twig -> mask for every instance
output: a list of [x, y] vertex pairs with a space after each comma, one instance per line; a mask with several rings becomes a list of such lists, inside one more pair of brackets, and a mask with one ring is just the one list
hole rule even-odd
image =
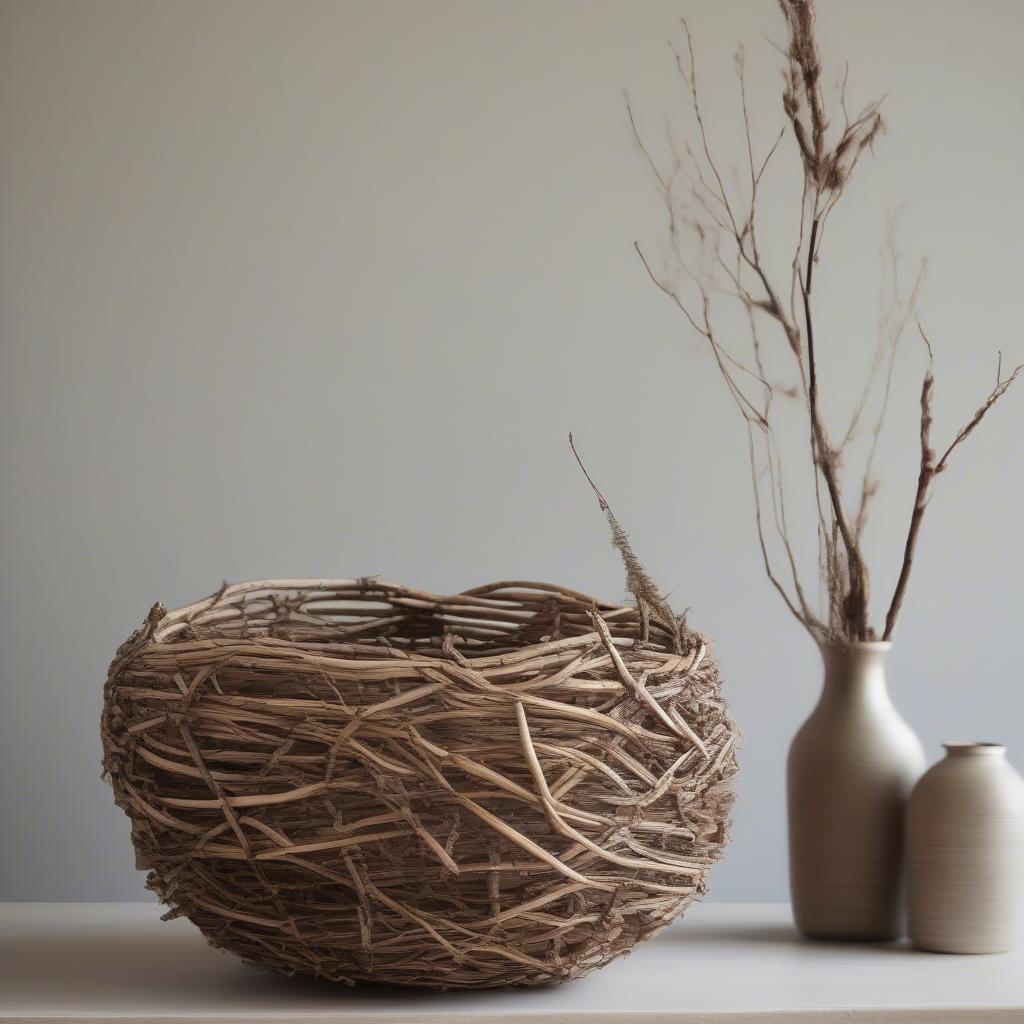
[[934, 387], [932, 346], [919, 323], [917, 328], [928, 350], [928, 364], [921, 390], [920, 444], [921, 456], [917, 486], [899, 575], [886, 617], [883, 639], [891, 639], [901, 610], [914, 561], [924, 515], [935, 478], [947, 468], [950, 455], [975, 429], [987, 414], [1018, 378], [1024, 366], [1017, 365], [1007, 378], [1003, 378], [1001, 372], [1002, 362], [1000, 353], [997, 369], [997, 380], [995, 386], [973, 416], [959, 431], [938, 460], [931, 445], [932, 411], [932, 396]]

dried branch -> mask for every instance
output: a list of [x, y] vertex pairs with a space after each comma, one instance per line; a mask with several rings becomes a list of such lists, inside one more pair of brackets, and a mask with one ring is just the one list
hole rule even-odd
[[[757, 241], [758, 206], [765, 173], [787, 129], [783, 128], [760, 159], [753, 141], [744, 50], [738, 49], [735, 59], [746, 154], [745, 186], [735, 174], [730, 188], [712, 146], [702, 102], [692, 34], [684, 19], [685, 48], [671, 48], [693, 121], [694, 142], [679, 144], [669, 131], [671, 166], [663, 170], [647, 145], [627, 96], [627, 112], [631, 132], [666, 206], [673, 269], [656, 270], [639, 245], [635, 247], [650, 278], [708, 344], [720, 374], [747, 427], [757, 532], [767, 576], [792, 614], [818, 639], [834, 643], [875, 639], [877, 635], [870, 622], [870, 573], [861, 546], [869, 508], [878, 489], [873, 466], [892, 398], [896, 354], [906, 325], [914, 314], [923, 284], [923, 266], [907, 296], [900, 293], [896, 245], [890, 237], [892, 289], [864, 386], [838, 444], [833, 441], [824, 415], [827, 402], [821, 392], [821, 335], [814, 310], [813, 287], [828, 219], [845, 192], [859, 160], [885, 129], [878, 99], [852, 118], [847, 107], [848, 67], [840, 78], [838, 102], [842, 129], [832, 131], [822, 85], [822, 62], [814, 32], [815, 0], [778, 0], [788, 29], [782, 110], [800, 156], [803, 182], [794, 253], [789, 266], [788, 302]], [[827, 621], [816, 615], [807, 599], [787, 521], [783, 464], [774, 429], [775, 397], [789, 394], [803, 401], [817, 516], [818, 572], [826, 594]], [[885, 638], [890, 637], [904, 594], [931, 485], [952, 454], [1016, 379], [1017, 370], [1004, 379], [1000, 368], [994, 390], [938, 460], [930, 447], [932, 376], [930, 363], [921, 400], [922, 465], [899, 581], [886, 619]], [[750, 356], [721, 343], [714, 300], [723, 294], [741, 303], [750, 324]], [[880, 389], [856, 504], [846, 505], [843, 454], [859, 433]], [[765, 321], [779, 332], [790, 355], [795, 384], [772, 382], [767, 371], [760, 329]], [[616, 536], [617, 524], [597, 491]], [[783, 574], [775, 566], [778, 551], [787, 569]]]
[[934, 387], [932, 346], [919, 323], [918, 330], [928, 350], [928, 366], [923, 381], [920, 402], [921, 409], [920, 432], [921, 459], [917, 485], [900, 572], [887, 614], [883, 639], [890, 639], [894, 631], [903, 603], [919, 539], [921, 527], [935, 478], [946, 469], [952, 452], [972, 433], [982, 420], [1016, 380], [1024, 367], [1018, 364], [1006, 378], [1002, 377], [1002, 360], [999, 354], [996, 384], [970, 420], [963, 426], [938, 460], [931, 445], [932, 411], [932, 398]]
[[[880, 408], [871, 433], [871, 442], [862, 477], [860, 502], [855, 527], [858, 538], [862, 535], [867, 522], [870, 503], [878, 491], [878, 483], [873, 476], [873, 468], [889, 407], [897, 352], [907, 323], [916, 310], [925, 279], [926, 261], [922, 260], [915, 282], [908, 297], [901, 300], [899, 280], [899, 257], [895, 242], [894, 223], [891, 217], [887, 247], [891, 261], [892, 297], [887, 304], [883, 288], [880, 306], [886, 311], [880, 319], [877, 349], [861, 399], [851, 419], [843, 447], [854, 437], [880, 366], [887, 354], [887, 364]], [[887, 260], [883, 250], [883, 266]]]
[[627, 588], [636, 602], [643, 629], [643, 640], [648, 641], [650, 621], [656, 622], [672, 637], [675, 649], [682, 654], [690, 647], [685, 615], [676, 616], [632, 548], [628, 535], [614, 514], [609, 504], [587, 470], [575, 446], [573, 436], [570, 432], [569, 443], [577, 462], [598, 500], [600, 508], [604, 512], [611, 531], [613, 545], [619, 552], [626, 569]]
[[1016, 380], [1024, 367], [1024, 364], [1017, 365], [1007, 378], [1001, 378], [1002, 355], [1001, 351], [998, 355], [997, 376], [997, 383], [984, 402], [976, 411], [973, 417], [957, 434], [939, 460], [935, 470], [936, 476], [947, 468], [949, 458], [953, 451], [970, 435], [996, 403]]

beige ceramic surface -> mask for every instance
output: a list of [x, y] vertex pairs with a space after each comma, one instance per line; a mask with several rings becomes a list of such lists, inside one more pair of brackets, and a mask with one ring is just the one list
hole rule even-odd
[[913, 791], [907, 814], [908, 920], [911, 939], [919, 948], [948, 953], [990, 953], [1008, 951], [1020, 933], [1024, 863], [1024, 782], [1005, 757], [1005, 746], [989, 743], [947, 743], [947, 756], [925, 774]]
[[792, 742], [787, 765], [790, 871], [793, 912], [798, 928], [809, 937], [873, 941], [892, 939], [902, 933], [902, 826], [906, 798], [926, 765], [921, 744], [890, 701], [883, 669], [890, 643], [858, 643], [844, 650], [822, 645], [825, 676], [821, 699]]

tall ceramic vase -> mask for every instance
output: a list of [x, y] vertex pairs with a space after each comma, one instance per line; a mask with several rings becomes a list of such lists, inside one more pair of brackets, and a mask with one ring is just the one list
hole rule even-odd
[[791, 897], [796, 925], [807, 937], [842, 940], [885, 941], [902, 935], [903, 821], [906, 801], [925, 764], [922, 746], [890, 700], [883, 666], [890, 642], [859, 642], [840, 648], [822, 644], [824, 683], [819, 702], [790, 744], [787, 773]]
[[1024, 880], [1024, 781], [1006, 760], [1004, 746], [990, 743], [946, 743], [947, 756], [928, 771], [913, 790], [907, 815], [908, 877], [908, 921], [911, 940], [921, 949], [952, 953], [991, 953], [1009, 950], [1020, 931]]

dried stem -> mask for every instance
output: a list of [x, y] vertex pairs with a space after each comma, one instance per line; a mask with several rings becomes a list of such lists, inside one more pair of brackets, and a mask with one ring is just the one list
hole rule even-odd
[[1000, 352], [997, 367], [996, 384], [973, 416], [958, 432], [939, 459], [931, 445], [932, 413], [932, 399], [934, 386], [932, 346], [919, 323], [918, 328], [928, 352], [928, 365], [923, 381], [920, 399], [920, 443], [921, 455], [918, 479], [901, 569], [886, 617], [883, 639], [890, 639], [894, 631], [903, 603], [919, 539], [924, 514], [931, 496], [931, 491], [936, 477], [947, 469], [950, 455], [976, 428], [991, 409], [1015, 381], [1024, 367], [1018, 364], [1006, 378], [1002, 377], [1002, 360]]
[[570, 432], [569, 444], [579, 466], [597, 498], [601, 509], [605, 513], [611, 532], [613, 545], [619, 552], [627, 572], [627, 588], [636, 602], [643, 627], [643, 636], [646, 641], [651, 621], [658, 623], [674, 638], [674, 648], [680, 652], [688, 650], [690, 645], [684, 616], [676, 616], [645, 568], [633, 551], [628, 535], [614, 514], [609, 504], [587, 470], [575, 446], [573, 436]]

